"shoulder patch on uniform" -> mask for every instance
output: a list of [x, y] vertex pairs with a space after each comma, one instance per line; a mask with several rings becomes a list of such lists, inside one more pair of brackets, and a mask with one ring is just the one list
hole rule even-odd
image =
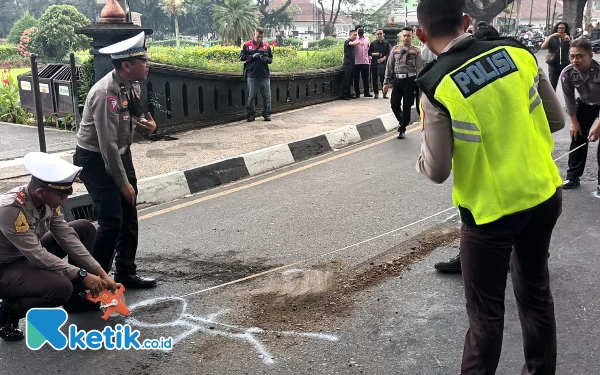
[[107, 98], [108, 106], [109, 110], [113, 113], [117, 113], [118, 112], [118, 108], [119, 100], [116, 96], [108, 96]]
[[54, 210], [57, 216], [61, 216], [62, 214], [61, 209], [60, 211], [60, 207], [58, 207]]
[[24, 192], [19, 192], [16, 197], [15, 199], [19, 204], [24, 205], [26, 201], [26, 196]]
[[506, 50], [504, 48], [482, 56], [466, 65], [451, 75], [451, 77], [465, 98], [467, 98], [491, 83], [512, 73], [518, 71], [517, 67]]
[[23, 212], [23, 211], [20, 210], [16, 219], [14, 223], [15, 227], [15, 231], [18, 233], [25, 233], [29, 231], [29, 225], [27, 220]]

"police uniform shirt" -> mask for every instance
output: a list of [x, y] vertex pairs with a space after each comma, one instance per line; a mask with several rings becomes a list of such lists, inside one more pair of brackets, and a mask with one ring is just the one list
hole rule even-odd
[[588, 105], [600, 105], [600, 64], [593, 59], [591, 65], [589, 72], [585, 73], [577, 70], [571, 65], [567, 66], [563, 71], [561, 75], [561, 84], [566, 105], [567, 113], [571, 115], [575, 114], [577, 110], [575, 95], [575, 90], [577, 90], [581, 100]]
[[[421, 151], [416, 164], [416, 170], [435, 182], [442, 183], [449, 177], [452, 169], [453, 147], [453, 139], [452, 122], [448, 115], [432, 104], [426, 95], [421, 95]], [[564, 127], [565, 118], [558, 99], [544, 71], [540, 68], [538, 89], [552, 133]], [[456, 45], [473, 36], [467, 33], [455, 39], [441, 52], [446, 52]]]
[[80, 268], [70, 264], [64, 259], [59, 258], [52, 254], [42, 247], [40, 240], [49, 230], [57, 242], [68, 255], [70, 260], [88, 270], [97, 270], [100, 266], [81, 242], [74, 229], [70, 227], [65, 220], [60, 208], [54, 209], [45, 204], [39, 212], [33, 204], [26, 185], [14, 189], [0, 196], [0, 263], [8, 263], [24, 258], [37, 267], [57, 272], [70, 279], [76, 278]]
[[[115, 69], [96, 83], [88, 93], [77, 137], [77, 145], [84, 149], [102, 154], [108, 172], [113, 178], [118, 186], [124, 186], [128, 181], [121, 157], [133, 141], [133, 128], [131, 115], [128, 106], [132, 95], [129, 89], [124, 88], [125, 84]], [[139, 97], [141, 90], [139, 83], [132, 83], [134, 94]]]
[[392, 78], [394, 78], [396, 74], [405, 74], [410, 73], [417, 74], [422, 70], [423, 66], [422, 58], [420, 49], [412, 45], [409, 48], [402, 45], [396, 45], [391, 51], [387, 63], [384, 84], [388, 84]]

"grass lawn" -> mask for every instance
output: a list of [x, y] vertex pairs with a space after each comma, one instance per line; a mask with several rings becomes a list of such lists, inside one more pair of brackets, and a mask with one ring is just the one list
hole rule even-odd
[[17, 76], [28, 72], [32, 69], [28, 68], [12, 68], [10, 72], [12, 77], [14, 77], [15, 81], [17, 80]]

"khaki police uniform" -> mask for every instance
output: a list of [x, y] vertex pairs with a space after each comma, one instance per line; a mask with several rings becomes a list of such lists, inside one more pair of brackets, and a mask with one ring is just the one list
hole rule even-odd
[[[99, 227], [93, 255], [108, 274], [115, 259], [115, 280], [128, 287], [142, 287], [155, 286], [155, 280], [138, 276], [135, 261], [138, 244], [138, 224], [137, 209], [121, 194], [121, 188], [129, 183], [138, 195], [137, 180], [130, 147], [133, 142], [134, 121], [145, 117], [139, 103], [141, 90], [139, 82], [124, 82], [116, 68], [99, 80], [88, 93], [77, 137], [77, 146], [74, 160], [75, 164], [83, 167], [81, 178], [94, 204], [94, 211]], [[110, 54], [113, 60], [135, 57], [149, 60], [146, 48], [145, 32], [100, 50], [99, 53]]]
[[[552, 296], [550, 292], [547, 259], [551, 234], [561, 211], [560, 177], [551, 158], [552, 133], [564, 128], [564, 118], [552, 86], [533, 58], [516, 43], [509, 40], [494, 42], [474, 41], [470, 34], [463, 34], [452, 41], [440, 54], [435, 64], [428, 65], [416, 82], [423, 91], [421, 124], [422, 144], [416, 167], [418, 171], [436, 183], [442, 183], [454, 172], [453, 200], [459, 210], [462, 225], [460, 247], [469, 328], [465, 340], [461, 373], [494, 374], [501, 354], [504, 317], [504, 301], [507, 273], [510, 266], [514, 289], [522, 322], [526, 369], [533, 373], [553, 373], [556, 365], [556, 331]], [[533, 154], [531, 163], [519, 163], [520, 156], [502, 154], [516, 151]], [[481, 116], [487, 112], [506, 113], [506, 116]], [[526, 210], [515, 209], [520, 204], [530, 204]], [[511, 183], [493, 184], [498, 180], [515, 182]], [[536, 186], [531, 186], [528, 181], [536, 181]], [[511, 214], [503, 214], [503, 210], [509, 210]]]
[[[590, 70], [587, 72], [578, 71], [571, 65], [567, 66], [563, 71], [560, 79], [566, 106], [567, 115], [576, 115], [581, 128], [581, 134], [577, 134], [575, 138], [571, 140], [570, 149], [571, 151], [581, 146], [583, 146], [569, 154], [567, 174], [564, 188], [573, 188], [580, 185], [580, 178], [583, 174], [585, 169], [588, 151], [588, 138], [590, 131], [599, 115], [600, 109], [600, 64], [596, 61], [592, 59]], [[600, 143], [598, 151], [598, 168], [600, 172]], [[598, 193], [600, 193], [600, 173], [598, 175]], [[575, 90], [579, 94], [579, 98], [575, 100]]]
[[423, 66], [422, 58], [420, 49], [412, 45], [408, 47], [401, 45], [397, 45], [391, 51], [386, 67], [386, 71], [384, 81], [384, 85], [393, 84], [393, 89], [390, 101], [392, 110], [399, 123], [398, 131], [402, 137], [411, 121], [411, 107], [415, 103], [416, 91], [415, 79], [417, 75], [421, 70]]
[[[0, 297], [3, 301], [0, 307], [0, 337], [7, 340], [15, 337], [18, 320], [24, 317], [29, 309], [36, 307], [53, 307], [66, 306], [77, 303], [79, 296], [74, 295], [73, 290], [81, 290], [82, 285], [78, 281], [80, 268], [91, 272], [98, 270], [100, 266], [89, 252], [93, 247], [96, 231], [94, 225], [86, 220], [78, 220], [67, 223], [60, 207], [53, 208], [47, 205], [35, 206], [29, 191], [27, 184], [0, 195]], [[34, 178], [63, 195], [72, 194], [72, 184], [81, 169], [53, 155], [42, 153], [31, 153], [25, 156], [25, 166]], [[69, 262], [64, 259], [68, 254]]]

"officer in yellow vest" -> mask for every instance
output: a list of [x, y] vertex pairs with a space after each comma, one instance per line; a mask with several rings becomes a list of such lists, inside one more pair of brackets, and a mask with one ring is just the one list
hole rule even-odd
[[469, 329], [466, 335], [460, 374], [494, 374], [500, 359], [503, 335], [505, 287], [509, 266], [522, 324], [525, 360], [523, 373], [554, 374], [556, 366], [556, 327], [547, 260], [551, 235], [562, 209], [561, 177], [552, 157], [553, 143], [552, 132], [564, 128], [564, 118], [556, 96], [544, 73], [539, 69], [535, 57], [519, 43], [510, 38], [480, 41], [464, 31], [470, 22], [470, 17], [464, 14], [466, 0], [421, 0], [416, 11], [420, 27], [416, 34], [438, 58], [418, 75], [417, 84], [422, 91], [422, 146], [416, 169], [436, 183], [443, 183], [454, 172], [453, 201], [458, 208], [462, 224], [460, 247]]

